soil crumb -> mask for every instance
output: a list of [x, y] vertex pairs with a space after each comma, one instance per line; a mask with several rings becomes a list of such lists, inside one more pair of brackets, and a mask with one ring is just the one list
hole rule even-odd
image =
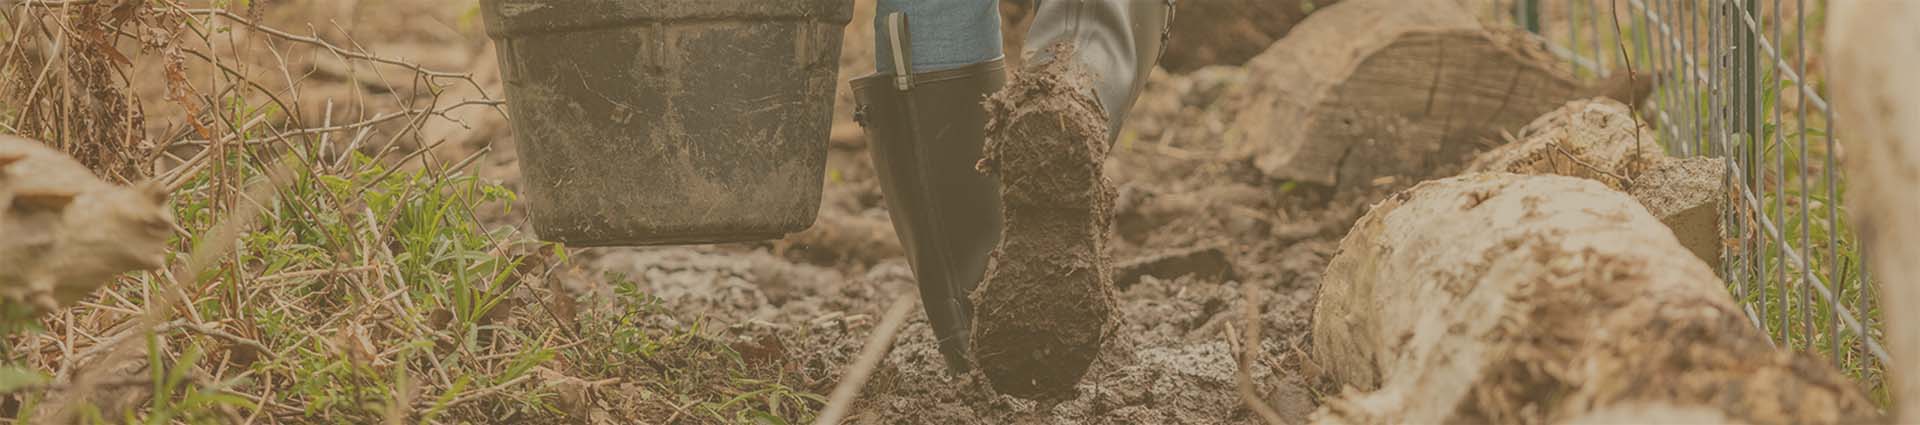
[[1090, 80], [1065, 43], [1052, 47], [1054, 60], [1036, 64], [987, 100], [988, 139], [980, 168], [996, 177], [1002, 193], [1004, 227], [1000, 243], [992, 253], [982, 285], [971, 296], [974, 314], [971, 342], [975, 363], [996, 391], [1027, 399], [1067, 399], [1098, 356], [1114, 328], [1115, 303], [1107, 242], [1115, 193], [1102, 168], [1108, 152], [1107, 121], [1090, 88]]

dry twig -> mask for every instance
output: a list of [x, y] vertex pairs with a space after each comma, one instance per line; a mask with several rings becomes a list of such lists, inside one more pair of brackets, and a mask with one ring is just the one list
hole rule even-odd
[[1261, 322], [1259, 315], [1261, 308], [1260, 292], [1254, 284], [1243, 284], [1244, 319], [1246, 323], [1244, 327], [1244, 335], [1236, 377], [1238, 392], [1243, 402], [1269, 425], [1285, 425], [1289, 423], [1260, 395], [1253, 381], [1251, 370], [1254, 360], [1260, 354]]
[[913, 309], [914, 297], [910, 295], [902, 295], [894, 302], [868, 339], [859, 358], [848, 370], [829, 398], [829, 402], [816, 421], [815, 425], [838, 425], [845, 419], [858, 395], [890, 350], [899, 331], [904, 325]]

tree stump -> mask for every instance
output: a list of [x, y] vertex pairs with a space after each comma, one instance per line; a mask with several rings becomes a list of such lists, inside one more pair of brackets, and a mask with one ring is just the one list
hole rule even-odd
[[1453, 0], [1347, 0], [1318, 10], [1270, 48], [1247, 63], [1248, 82], [1223, 99], [1217, 109], [1229, 112], [1226, 142], [1229, 157], [1249, 160], [1269, 177], [1340, 188], [1368, 188], [1391, 181], [1404, 184], [1457, 172], [1476, 154], [1492, 146], [1490, 142], [1592, 89], [1582, 87], [1534, 42], [1514, 33], [1488, 31], [1470, 13]]

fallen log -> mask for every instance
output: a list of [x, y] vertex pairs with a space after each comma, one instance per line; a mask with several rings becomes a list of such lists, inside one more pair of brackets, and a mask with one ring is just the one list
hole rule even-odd
[[1820, 360], [1774, 349], [1738, 308], [1712, 270], [1685, 250], [1665, 227], [1631, 198], [1596, 181], [1569, 177], [1479, 173], [1423, 183], [1382, 202], [1356, 224], [1324, 275], [1313, 324], [1313, 354], [1329, 379], [1351, 390], [1327, 403], [1315, 418], [1323, 423], [1541, 423], [1575, 420], [1606, 409], [1654, 403], [1685, 411], [1714, 410], [1734, 421], [1753, 423], [1831, 423], [1869, 418], [1874, 409], [1852, 384]]
[[1511, 131], [1591, 90], [1581, 86], [1534, 42], [1518, 34], [1487, 30], [1461, 5], [1451, 0], [1346, 0], [1320, 9], [1293, 28], [1287, 36], [1247, 63], [1247, 83], [1221, 100], [1218, 110], [1231, 111], [1226, 141], [1230, 157], [1249, 160], [1269, 177], [1347, 189], [1371, 187], [1373, 181], [1386, 176], [1407, 183], [1453, 174], [1504, 131]]
[[1721, 262], [1721, 216], [1724, 206], [1726, 169], [1722, 160], [1709, 158], [1671, 158], [1654, 140], [1655, 133], [1635, 118], [1627, 106], [1611, 99], [1598, 98], [1589, 100], [1575, 100], [1556, 110], [1545, 114], [1521, 130], [1518, 141], [1488, 151], [1468, 166], [1467, 172], [1501, 172], [1523, 174], [1550, 174], [1591, 179], [1630, 194], [1673, 231], [1684, 246], [1716, 270]]
[[1826, 45], [1831, 67], [1835, 114], [1844, 132], [1847, 200], [1852, 206], [1853, 225], [1872, 254], [1866, 260], [1881, 289], [1881, 309], [1887, 327], [1884, 334], [1893, 362], [1889, 367], [1894, 404], [1899, 423], [1920, 423], [1920, 279], [1920, 222], [1913, 219], [1914, 210], [1920, 209], [1920, 194], [1913, 189], [1920, 184], [1920, 118], [1920, 79], [1913, 78], [1920, 69], [1920, 27], [1912, 23], [1920, 19], [1920, 3], [1905, 1], [1834, 1], [1826, 28], [1831, 28]]

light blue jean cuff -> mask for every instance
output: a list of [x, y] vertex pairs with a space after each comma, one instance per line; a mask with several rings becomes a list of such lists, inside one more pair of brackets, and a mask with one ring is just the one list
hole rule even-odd
[[908, 17], [911, 49], [910, 55], [914, 72], [926, 72], [957, 68], [1002, 57], [1001, 21], [998, 12], [998, 2], [993, 0], [879, 0], [876, 6], [875, 39], [876, 72], [891, 73], [895, 70], [890, 36], [886, 26], [887, 15], [899, 11]]

